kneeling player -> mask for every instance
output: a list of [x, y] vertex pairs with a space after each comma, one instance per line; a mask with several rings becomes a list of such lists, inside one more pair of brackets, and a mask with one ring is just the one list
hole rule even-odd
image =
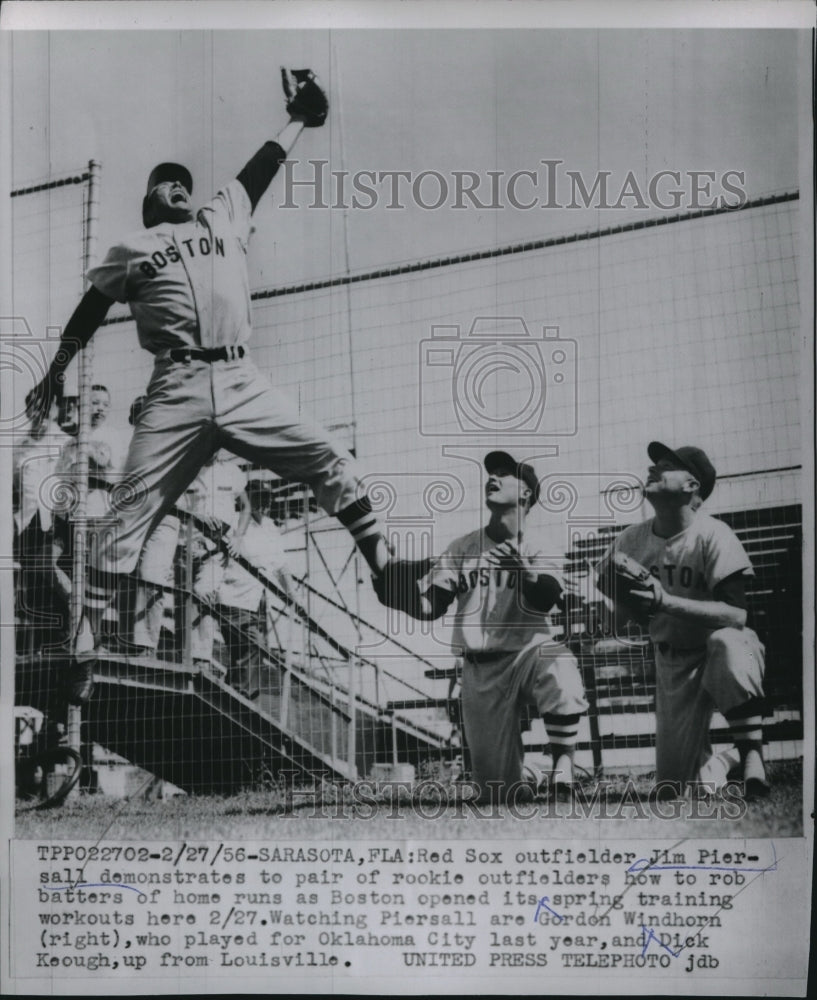
[[724, 523], [699, 511], [713, 490], [717, 475], [705, 452], [690, 445], [673, 450], [655, 441], [647, 447], [651, 464], [643, 493], [656, 512], [653, 519], [625, 528], [599, 565], [598, 587], [610, 593], [610, 569], [616, 553], [621, 552], [642, 564], [653, 576], [642, 590], [614, 596], [619, 622], [634, 608], [636, 615], [649, 616], [649, 632], [656, 652], [656, 719], [657, 783], [705, 782], [711, 757], [710, 726], [715, 709], [726, 717], [739, 755], [746, 797], [766, 796], [769, 791], [762, 755], [762, 732], [764, 649], [753, 630], [746, 627], [747, 609], [744, 582], [753, 572], [749, 558], [733, 531]]
[[[561, 600], [561, 586], [555, 578], [536, 569], [538, 552], [522, 539], [526, 516], [538, 499], [539, 483], [534, 469], [503, 452], [491, 452], [486, 458], [486, 505], [491, 513], [487, 526], [453, 540], [431, 571], [399, 599], [380, 586], [379, 597], [419, 619], [439, 619], [452, 604], [456, 604], [452, 645], [463, 656], [462, 705], [465, 736], [471, 754], [472, 772], [482, 800], [505, 801], [511, 789], [521, 783], [524, 751], [520, 726], [523, 708], [532, 704], [544, 720], [553, 757], [550, 791], [557, 798], [569, 798], [572, 793], [574, 752], [580, 716], [588, 709], [576, 660], [567, 648], [551, 639], [542, 617]], [[397, 589], [401, 582], [387, 577], [384, 586]]]

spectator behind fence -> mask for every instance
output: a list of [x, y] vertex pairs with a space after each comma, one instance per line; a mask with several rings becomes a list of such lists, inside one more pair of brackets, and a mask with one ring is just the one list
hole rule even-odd
[[[109, 490], [98, 481], [110, 483], [115, 482], [124, 465], [127, 449], [127, 435], [109, 424], [110, 394], [105, 385], [93, 384], [88, 399], [90, 423], [87, 446], [89, 485], [86, 503], [85, 514], [90, 520], [87, 542], [87, 559], [92, 562], [98, 533], [109, 529]], [[72, 492], [76, 498], [79, 488], [79, 431], [80, 401], [78, 396], [63, 397], [58, 418], [61, 429], [68, 435], [57, 460], [54, 473], [61, 481], [60, 488], [66, 496]], [[55, 523], [53, 561], [56, 574], [62, 580], [62, 574], [70, 578], [73, 568], [71, 525], [72, 510], [65, 510]], [[106, 647], [119, 648], [117, 610], [112, 606], [106, 610], [102, 626]]]
[[59, 641], [63, 638], [69, 613], [67, 579], [55, 570], [53, 551], [53, 506], [59, 498], [54, 489], [56, 483], [53, 473], [66, 436], [55, 420], [55, 407], [45, 412], [27, 411], [31, 429], [24, 439], [15, 443], [13, 461], [13, 502], [14, 554], [19, 567], [17, 586], [17, 615], [26, 632], [20, 648], [39, 649], [45, 641]]
[[197, 659], [211, 660], [215, 629], [217, 623], [227, 647], [229, 658], [227, 679], [238, 691], [253, 700], [263, 693], [274, 695], [278, 691], [277, 675], [271, 671], [268, 657], [266, 588], [258, 579], [242, 567], [235, 557], [243, 557], [289, 596], [290, 591], [286, 555], [277, 525], [268, 515], [271, 498], [270, 482], [259, 476], [250, 479], [247, 487], [250, 516], [242, 521], [227, 539], [230, 556], [213, 555], [202, 564], [197, 575], [196, 594], [204, 601], [194, 631], [194, 651]]
[[[108, 424], [108, 413], [110, 405], [110, 394], [105, 386], [96, 383], [91, 389], [89, 400], [90, 414], [90, 429], [88, 441], [89, 474], [109, 481], [114, 480], [123, 469], [127, 452], [127, 436]], [[78, 450], [79, 414], [77, 397], [65, 397], [60, 427], [71, 437], [64, 445], [57, 464], [57, 472], [75, 482], [78, 465]], [[100, 487], [89, 488], [86, 513], [89, 518], [104, 517], [108, 510], [108, 499], [106, 490]]]
[[217, 635], [222, 638], [214, 622], [201, 627], [201, 615], [209, 616], [209, 612], [202, 608], [199, 596], [206, 588], [202, 587], [200, 580], [202, 566], [209, 564], [206, 574], [211, 582], [215, 580], [216, 567], [223, 566], [227, 556], [221, 545], [222, 539], [233, 529], [240, 525], [243, 530], [250, 516], [250, 506], [246, 491], [247, 474], [231, 454], [218, 451], [203, 468], [185, 494], [190, 511], [206, 530], [200, 531], [194, 528], [190, 534], [193, 577], [184, 585], [191, 588], [196, 596], [195, 609], [192, 624], [192, 655], [197, 667], [224, 675], [226, 668], [213, 660], [213, 642]]

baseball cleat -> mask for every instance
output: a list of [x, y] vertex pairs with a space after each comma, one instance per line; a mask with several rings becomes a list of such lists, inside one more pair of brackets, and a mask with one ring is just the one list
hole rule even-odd
[[770, 793], [770, 786], [766, 778], [765, 769], [761, 755], [755, 750], [751, 750], [747, 755], [743, 769], [744, 797], [748, 800], [755, 800], [768, 797]]
[[94, 689], [94, 668], [97, 662], [96, 654], [93, 650], [89, 652], [76, 654], [68, 668], [65, 680], [65, 694], [70, 705], [81, 706], [90, 702]]
[[372, 585], [375, 593], [380, 603], [387, 607], [389, 606], [388, 595], [388, 591], [385, 570], [378, 575], [371, 577]]
[[680, 798], [683, 793], [683, 787], [681, 782], [673, 781], [663, 780], [655, 785], [650, 791], [649, 796], [650, 801], [657, 802], [661, 802], [668, 801]]
[[392, 558], [388, 561], [379, 574], [372, 576], [372, 584], [376, 595], [381, 604], [391, 609], [402, 610], [405, 603], [406, 589], [405, 581], [400, 579], [406, 575], [406, 562]]
[[545, 774], [538, 767], [528, 764], [524, 764], [522, 771], [522, 784], [529, 789], [530, 789], [533, 798], [547, 789], [547, 779]]
[[573, 764], [571, 757], [562, 754], [555, 763], [550, 779], [549, 794], [552, 800], [564, 802], [572, 802], [574, 795]]

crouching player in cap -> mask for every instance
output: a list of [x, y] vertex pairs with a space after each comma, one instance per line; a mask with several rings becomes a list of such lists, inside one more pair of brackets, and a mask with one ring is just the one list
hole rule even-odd
[[404, 600], [388, 600], [418, 619], [439, 619], [454, 604], [452, 647], [463, 658], [462, 707], [465, 735], [471, 757], [472, 775], [483, 801], [506, 801], [512, 788], [520, 786], [523, 764], [522, 711], [532, 705], [544, 721], [554, 762], [548, 791], [554, 798], [571, 798], [573, 786], [573, 759], [580, 717], [588, 708], [576, 659], [569, 650], [549, 637], [545, 615], [561, 602], [562, 586], [554, 577], [541, 571], [541, 555], [523, 538], [527, 515], [538, 499], [539, 483], [534, 469], [503, 452], [491, 452], [484, 461], [487, 477], [485, 502], [490, 514], [487, 526], [453, 540], [431, 571], [406, 593]]
[[[655, 511], [653, 519], [625, 528], [598, 566], [597, 587], [614, 598], [617, 622], [632, 618], [648, 624], [656, 659], [656, 719], [657, 789], [667, 794], [677, 785], [715, 782], [718, 776], [710, 740], [711, 719], [716, 709], [727, 719], [737, 751], [747, 798], [766, 796], [769, 791], [762, 756], [762, 731], [764, 650], [753, 630], [747, 627], [745, 579], [754, 573], [749, 559], [735, 533], [724, 523], [699, 510], [714, 488], [717, 474], [706, 454], [694, 445], [673, 449], [654, 441], [647, 448], [651, 460], [644, 495]], [[641, 591], [612, 595], [608, 575], [617, 553], [624, 553], [648, 569], [652, 577]]]

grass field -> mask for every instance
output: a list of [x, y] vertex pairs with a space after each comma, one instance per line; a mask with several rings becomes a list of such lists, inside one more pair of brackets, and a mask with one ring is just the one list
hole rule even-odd
[[116, 841], [174, 840], [196, 842], [217, 839], [248, 840], [412, 840], [584, 838], [601, 835], [618, 839], [663, 838], [761, 838], [802, 836], [802, 761], [772, 762], [768, 768], [772, 789], [768, 799], [744, 804], [735, 785], [703, 799], [686, 796], [655, 806], [647, 801], [652, 776], [609, 775], [600, 781], [584, 780], [576, 803], [555, 803], [540, 795], [517, 806], [484, 806], [469, 802], [456, 786], [422, 782], [411, 788], [378, 788], [369, 783], [354, 788], [333, 786], [292, 790], [287, 796], [275, 789], [247, 792], [229, 797], [181, 796], [159, 802], [80, 794], [53, 810], [22, 813], [17, 816], [16, 835], [20, 839]]

